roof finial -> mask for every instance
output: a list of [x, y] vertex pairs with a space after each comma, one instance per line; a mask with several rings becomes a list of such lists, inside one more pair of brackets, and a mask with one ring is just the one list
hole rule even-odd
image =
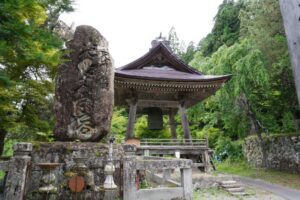
[[170, 46], [170, 43], [166, 38], [162, 36], [162, 32], [161, 31], [159, 37], [156, 37], [151, 43], [153, 49], [155, 47], [161, 43], [163, 43], [166, 47], [170, 49], [169, 44]]

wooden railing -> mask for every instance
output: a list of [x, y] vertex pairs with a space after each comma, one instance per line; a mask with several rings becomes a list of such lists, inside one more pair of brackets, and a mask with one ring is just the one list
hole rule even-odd
[[166, 139], [150, 138], [141, 139], [140, 143], [141, 145], [142, 146], [187, 146], [185, 145], [194, 146], [202, 146], [208, 147], [208, 143], [206, 139]]

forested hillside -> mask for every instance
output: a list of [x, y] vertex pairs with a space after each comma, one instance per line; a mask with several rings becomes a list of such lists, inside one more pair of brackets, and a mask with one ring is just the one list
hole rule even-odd
[[[244, 1], [244, 0], [237, 1], [225, 0], [220, 7], [215, 19], [215, 24], [210, 34], [199, 43], [198, 51], [194, 54], [194, 58], [189, 64], [199, 70], [207, 74], [233, 74], [232, 80], [227, 84], [214, 96], [193, 108], [189, 112], [191, 121], [200, 123], [197, 127], [195, 125], [193, 133], [195, 137], [202, 137], [207, 134], [211, 139], [212, 145], [217, 147], [217, 153], [231, 152], [229, 148], [239, 147], [239, 140], [251, 135], [274, 134], [282, 133], [286, 134], [295, 132], [297, 127], [297, 101], [288, 50], [279, 4], [277, 0]], [[238, 141], [230, 143], [229, 141]]]

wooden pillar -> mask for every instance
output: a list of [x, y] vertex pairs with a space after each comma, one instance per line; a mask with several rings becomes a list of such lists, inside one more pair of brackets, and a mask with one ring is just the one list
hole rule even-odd
[[203, 158], [204, 168], [204, 172], [210, 172], [210, 158], [209, 153], [207, 148], [203, 153]]
[[134, 137], [134, 128], [136, 116], [137, 106], [137, 101], [130, 101], [129, 104], [129, 108], [130, 106], [129, 110], [128, 121], [126, 135], [126, 139], [129, 139]]
[[173, 141], [176, 141], [177, 139], [176, 127], [175, 116], [174, 110], [171, 109], [169, 113], [169, 120], [170, 130], [172, 137]]
[[183, 105], [179, 105], [179, 112], [181, 117], [181, 121], [184, 133], [184, 138], [186, 142], [190, 142], [189, 141], [191, 138], [191, 136], [189, 128], [189, 124], [188, 119], [186, 113], [186, 109], [184, 105], [183, 103]]

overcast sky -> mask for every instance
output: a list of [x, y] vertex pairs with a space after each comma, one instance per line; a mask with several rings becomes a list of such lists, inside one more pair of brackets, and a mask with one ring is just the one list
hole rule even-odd
[[213, 19], [217, 12], [218, 7], [224, 0], [75, 0], [75, 12], [62, 15], [61, 19], [69, 25], [73, 23], [77, 26], [80, 25], [90, 25], [98, 29], [103, 36], [109, 41], [109, 50], [115, 62], [115, 67], [120, 67], [138, 58], [143, 55], [149, 50], [151, 41], [162, 32], [162, 36], [167, 36], [172, 26], [175, 27], [178, 37], [187, 44], [192, 40], [197, 43], [211, 31], [213, 24]]

